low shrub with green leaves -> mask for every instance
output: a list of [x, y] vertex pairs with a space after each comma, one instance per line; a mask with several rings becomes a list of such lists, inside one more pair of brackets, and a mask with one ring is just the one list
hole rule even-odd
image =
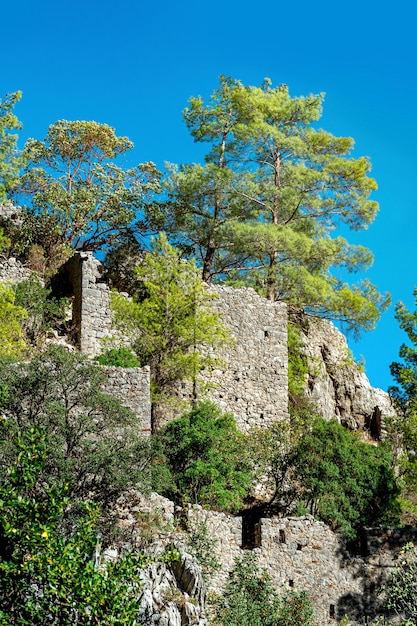
[[44, 287], [39, 277], [36, 273], [32, 273], [29, 278], [15, 285], [14, 289], [15, 293], [15, 303], [25, 309], [27, 313], [22, 322], [22, 329], [29, 343], [36, 345], [40, 343], [49, 329], [61, 324], [65, 323], [66, 314], [69, 306], [69, 300], [66, 298], [59, 299], [52, 296], [51, 289]]
[[313, 612], [311, 603], [306, 592], [302, 591], [298, 593], [291, 591], [286, 591], [280, 596], [273, 586], [270, 578], [267, 573], [258, 567], [256, 557], [252, 552], [247, 552], [241, 557], [236, 559], [234, 568], [231, 573], [224, 593], [215, 603], [215, 618], [214, 623], [219, 626], [313, 626]]
[[102, 624], [124, 626], [139, 624], [136, 618], [139, 607], [138, 599], [141, 586], [140, 572], [147, 560], [142, 554], [125, 553], [119, 560], [97, 567], [93, 555], [97, 542], [96, 533], [99, 510], [95, 505], [84, 503], [84, 513], [69, 536], [62, 532], [61, 524], [64, 512], [69, 503], [64, 484], [51, 488], [38, 480], [48, 463], [47, 437], [40, 429], [32, 429], [16, 435], [16, 455], [0, 485], [0, 625], [7, 626], [58, 624], [62, 626]]
[[143, 490], [149, 488], [150, 474], [147, 469], [151, 455], [148, 442], [139, 435], [135, 415], [114, 397], [105, 393], [102, 389], [107, 380], [106, 374], [86, 357], [77, 353], [69, 352], [62, 346], [53, 345], [28, 363], [17, 363], [10, 367], [9, 363], [0, 361], [0, 398], [5, 419], [0, 425], [0, 472], [5, 470], [15, 453], [15, 434], [19, 431], [25, 432], [33, 428], [41, 428], [47, 434], [48, 456], [47, 463], [40, 476], [40, 482], [52, 486], [67, 482], [70, 497], [77, 501], [88, 498], [104, 504], [117, 497], [123, 489], [136, 488]]
[[197, 503], [211, 509], [235, 511], [241, 507], [252, 483], [252, 475], [251, 464], [247, 454], [246, 437], [237, 430], [235, 421], [232, 415], [222, 413], [220, 409], [208, 402], [199, 405], [188, 413], [166, 425], [155, 437], [154, 485], [155, 489], [161, 489], [163, 494], [175, 500], [178, 504]]
[[104, 366], [114, 366], [126, 368], [130, 368], [139, 367], [140, 363], [133, 351], [126, 347], [120, 347], [118, 348], [112, 348], [105, 351], [97, 357], [97, 361]]
[[302, 494], [300, 500], [304, 503], [306, 510], [328, 524], [332, 529], [343, 532], [348, 539], [356, 539], [357, 531], [363, 526], [371, 526], [383, 522], [393, 523], [398, 519], [399, 505], [397, 498], [399, 492], [394, 472], [392, 452], [388, 442], [381, 442], [377, 447], [361, 441], [358, 433], [353, 433], [345, 428], [335, 420], [326, 421], [317, 417], [312, 428], [299, 439], [295, 453], [295, 463], [297, 479]]

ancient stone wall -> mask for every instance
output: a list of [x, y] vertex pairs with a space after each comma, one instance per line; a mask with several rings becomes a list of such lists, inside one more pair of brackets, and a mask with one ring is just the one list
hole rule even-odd
[[[199, 387], [207, 390], [200, 397], [207, 398], [216, 404], [225, 412], [232, 413], [236, 419], [237, 426], [243, 433], [254, 427], [267, 427], [278, 421], [288, 419], [288, 362], [287, 339], [287, 312], [286, 305], [282, 303], [273, 303], [260, 296], [252, 288], [243, 288], [237, 289], [225, 286], [217, 286], [211, 289], [216, 296], [211, 303], [212, 309], [219, 314], [220, 319], [230, 331], [230, 341], [221, 348], [216, 348], [215, 356], [219, 358], [219, 365], [212, 371], [204, 370], [199, 376]], [[192, 386], [183, 383], [178, 391], [182, 403], [178, 414], [184, 411], [184, 402], [190, 402], [192, 397]], [[177, 416], [175, 410], [169, 419]]]
[[[252, 289], [235, 289], [228, 287], [216, 287], [217, 296], [213, 301], [213, 309], [217, 311], [225, 324], [231, 331], [231, 342], [215, 354], [224, 363], [217, 370], [202, 373], [200, 384], [211, 387], [207, 396], [226, 412], [230, 412], [235, 416], [239, 430], [246, 431], [254, 426], [267, 427], [276, 421], [288, 418], [288, 389], [287, 318], [286, 306], [282, 303], [273, 303], [260, 296]], [[82, 352], [94, 357], [102, 351], [102, 339], [113, 334], [110, 304], [110, 289], [101, 279], [100, 264], [90, 252], [74, 255], [61, 269], [56, 282], [60, 285], [67, 285], [64, 295], [73, 295], [73, 331], [76, 344]], [[184, 384], [179, 392], [182, 401], [190, 401], [191, 394], [189, 386]], [[171, 418], [183, 412], [185, 404], [180, 403], [177, 413], [173, 412]]]
[[22, 222], [22, 210], [20, 206], [15, 206], [11, 201], [7, 201], [0, 204], [0, 220], [11, 221], [13, 225], [17, 227], [21, 226]]
[[0, 259], [0, 282], [10, 282], [14, 284], [19, 283], [23, 281], [28, 279], [32, 273], [30, 269], [26, 268], [20, 261], [13, 257], [8, 258]]
[[103, 367], [108, 379], [107, 384], [103, 387], [105, 392], [119, 399], [123, 405], [132, 410], [137, 418], [137, 422], [136, 427], [143, 437], [149, 437], [151, 430], [151, 413], [150, 390], [150, 372], [149, 367], [137, 368]]
[[93, 357], [98, 355], [102, 350], [102, 340], [112, 334], [112, 321], [110, 305], [110, 291], [108, 285], [101, 280], [101, 263], [95, 258], [91, 252], [81, 252], [74, 254], [60, 269], [54, 281], [63, 295], [72, 296], [72, 314], [73, 336], [76, 345], [82, 353]]
[[[410, 527], [399, 529], [385, 528], [367, 529], [362, 538], [356, 555], [349, 552], [342, 536], [335, 533], [323, 523], [316, 520], [310, 515], [298, 518], [275, 518], [259, 520], [258, 546], [253, 549], [260, 567], [266, 570], [277, 590], [307, 591], [314, 607], [314, 623], [318, 626], [328, 626], [347, 616], [351, 622], [360, 623], [381, 613], [381, 599], [377, 590], [387, 580], [400, 548], [410, 541], [416, 541], [417, 529]], [[223, 589], [236, 558], [243, 555], [242, 540], [242, 518], [204, 510], [195, 505], [188, 512], [189, 527], [204, 523], [207, 527], [212, 541], [212, 548], [221, 567], [208, 581], [208, 590], [219, 594]]]
[[275, 422], [288, 417], [288, 362], [287, 339], [287, 312], [286, 305], [282, 303], [273, 303], [260, 296], [251, 288], [235, 289], [231, 287], [222, 286], [215, 289], [219, 297], [213, 300], [212, 307], [231, 331], [232, 341], [216, 354], [224, 361], [225, 367], [203, 375], [204, 382], [212, 387], [209, 398], [225, 411], [234, 414], [239, 429], [244, 432], [255, 426], [267, 427]]

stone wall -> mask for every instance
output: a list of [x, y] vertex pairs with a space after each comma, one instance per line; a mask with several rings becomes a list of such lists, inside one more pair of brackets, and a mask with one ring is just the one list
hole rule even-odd
[[[417, 529], [410, 527], [401, 529], [385, 528], [367, 529], [357, 547], [359, 554], [353, 554], [348, 551], [343, 537], [335, 533], [323, 523], [316, 520], [310, 515], [298, 518], [272, 518], [259, 520], [259, 545], [253, 549], [260, 567], [266, 570], [277, 590], [307, 591], [314, 607], [314, 623], [318, 626], [330, 626], [347, 615], [350, 622], [363, 623], [382, 613], [381, 598], [376, 591], [387, 580], [399, 550], [408, 542], [417, 540]], [[207, 526], [212, 542], [212, 548], [221, 567], [208, 581], [208, 590], [219, 594], [223, 590], [236, 558], [243, 555], [242, 540], [242, 518], [204, 510], [196, 505], [187, 512], [190, 527], [203, 523]]]
[[102, 350], [102, 340], [112, 334], [112, 319], [110, 305], [110, 290], [107, 284], [101, 280], [101, 263], [93, 256], [92, 252], [80, 252], [72, 256], [60, 269], [54, 280], [57, 292], [63, 295], [72, 296], [72, 321], [74, 342], [82, 353], [93, 357], [98, 355]]
[[147, 437], [151, 434], [151, 413], [150, 390], [150, 372], [149, 367], [137, 368], [103, 367], [109, 379], [104, 387], [105, 392], [119, 399], [124, 406], [131, 409], [136, 416], [138, 421], [135, 428], [138, 428], [142, 436]]
[[20, 227], [22, 223], [22, 210], [20, 206], [15, 206], [10, 200], [0, 204], [0, 220], [11, 221], [15, 227]]
[[226, 411], [234, 414], [239, 429], [244, 432], [255, 426], [267, 427], [275, 422], [288, 417], [288, 362], [287, 339], [287, 311], [285, 303], [273, 303], [260, 296], [251, 288], [235, 289], [231, 287], [223, 286], [215, 288], [218, 296], [212, 303], [212, 308], [219, 313], [221, 319], [231, 332], [233, 341], [217, 353], [224, 362], [225, 366], [203, 376], [204, 382], [213, 386], [210, 392], [210, 399]]
[[[217, 296], [213, 301], [213, 309], [217, 311], [225, 324], [231, 329], [232, 341], [216, 354], [225, 365], [216, 370], [202, 373], [200, 383], [211, 388], [207, 396], [225, 411], [234, 414], [239, 430], [246, 431], [254, 426], [267, 427], [276, 421], [288, 418], [288, 406], [287, 312], [285, 304], [270, 302], [260, 296], [252, 289], [235, 289], [228, 287], [216, 287]], [[74, 255], [61, 269], [55, 283], [63, 291], [63, 295], [72, 295], [73, 303], [72, 319], [74, 340], [80, 351], [94, 357], [102, 351], [102, 339], [113, 335], [109, 287], [101, 279], [101, 265], [90, 252], [82, 252]], [[184, 384], [179, 392], [182, 401], [188, 402], [191, 397], [189, 386]], [[173, 411], [169, 419], [183, 412], [185, 404], [180, 402], [178, 412]]]
[[19, 283], [23, 281], [28, 279], [32, 273], [30, 269], [26, 268], [21, 262], [13, 257], [8, 258], [0, 259], [0, 282], [10, 282], [14, 284]]

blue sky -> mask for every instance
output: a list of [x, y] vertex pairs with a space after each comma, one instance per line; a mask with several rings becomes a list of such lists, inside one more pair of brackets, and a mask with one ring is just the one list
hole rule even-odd
[[[392, 6], [371, 0], [353, 0], [349, 3], [266, 0], [261, 3], [233, 0], [158, 2], [69, 0], [17, 0], [2, 6], [0, 96], [21, 89], [24, 97], [15, 110], [24, 126], [19, 138], [21, 147], [28, 137], [43, 138], [49, 125], [60, 119], [94, 120], [115, 126], [117, 134], [129, 136], [136, 144], [127, 164], [151, 160], [162, 168], [165, 160], [178, 163], [198, 161], [201, 154], [188, 135], [180, 114], [190, 96], [207, 96], [217, 87], [219, 74], [230, 75], [248, 85], [259, 85], [266, 76], [276, 85], [286, 83], [294, 96], [325, 92], [326, 96], [321, 126], [331, 133], [355, 137], [356, 155], [370, 156], [379, 189], [373, 196], [380, 204], [380, 213], [368, 230], [347, 238], [370, 248], [375, 254], [374, 266], [366, 275], [383, 291], [390, 291], [394, 304], [400, 300], [414, 310], [413, 290], [417, 282], [415, 263], [417, 231], [417, 150], [416, 101], [417, 97], [415, 29], [412, 0], [399, 0]], [[383, 316], [376, 330], [363, 336], [359, 342], [348, 339], [355, 356], [365, 358], [367, 375], [373, 385], [385, 389], [392, 383], [388, 365], [397, 358], [399, 347], [406, 338], [395, 323], [393, 306]]]

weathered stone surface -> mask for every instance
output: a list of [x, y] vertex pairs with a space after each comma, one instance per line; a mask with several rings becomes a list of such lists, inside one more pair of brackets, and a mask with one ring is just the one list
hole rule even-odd
[[14, 284], [21, 282], [28, 279], [32, 273], [30, 269], [26, 268], [21, 262], [13, 257], [8, 258], [4, 258], [2, 261], [0, 258], [0, 282], [10, 282]]
[[303, 337], [305, 349], [309, 362], [309, 373], [307, 383], [307, 393], [316, 404], [322, 416], [327, 420], [335, 417], [341, 423], [351, 429], [365, 429], [378, 431], [377, 421], [394, 414], [394, 410], [387, 393], [380, 389], [372, 388], [366, 375], [350, 356], [346, 337], [330, 322], [323, 320], [308, 323]]
[[[234, 414], [239, 431], [246, 432], [254, 427], [267, 427], [278, 421], [288, 419], [288, 362], [287, 339], [287, 312], [286, 305], [282, 303], [273, 303], [260, 296], [251, 288], [236, 289], [225, 286], [216, 286], [213, 290], [217, 296], [211, 303], [212, 309], [219, 314], [221, 320], [231, 332], [231, 342], [215, 353], [223, 363], [215, 370], [201, 372], [199, 379], [201, 386], [210, 388], [206, 396], [224, 411]], [[191, 400], [191, 385], [183, 385], [178, 393], [184, 401]]]
[[119, 399], [123, 405], [132, 410], [137, 418], [136, 428], [143, 437], [149, 437], [151, 430], [151, 422], [150, 418], [151, 414], [150, 387], [150, 371], [149, 367], [126, 368], [105, 366], [103, 369], [107, 375], [107, 381], [103, 389], [107, 393]]
[[[381, 597], [375, 591], [388, 577], [399, 550], [408, 542], [417, 540], [417, 528], [407, 527], [403, 529], [385, 528], [365, 529], [358, 544], [356, 555], [349, 552], [344, 538], [308, 514], [301, 518], [259, 518], [259, 540], [253, 550], [257, 557], [260, 568], [266, 570], [278, 591], [293, 590], [297, 592], [307, 591], [314, 607], [314, 625], [328, 626], [347, 615], [351, 622], [359, 623], [366, 617], [372, 618], [380, 612]], [[136, 493], [136, 500], [127, 498], [124, 504], [125, 512], [119, 511], [127, 521], [126, 511], [131, 507], [129, 535], [133, 546], [139, 546], [142, 529], [138, 511], [160, 511], [160, 521], [154, 529], [151, 541], [144, 550], [158, 559], [167, 545], [176, 545], [183, 555], [180, 562], [166, 565], [154, 564], [144, 575], [143, 607], [145, 616], [149, 616], [146, 624], [206, 624], [205, 607], [206, 592], [200, 569], [195, 560], [188, 552], [187, 533], [172, 525], [174, 506], [172, 502], [155, 494], [149, 499]], [[242, 518], [223, 513], [204, 510], [201, 506], [193, 505], [184, 513], [189, 531], [204, 523], [210, 538], [210, 549], [221, 566], [206, 579], [208, 593], [220, 594], [224, 589], [236, 558], [243, 556], [245, 550], [242, 546]]]
[[142, 626], [151, 626], [155, 625], [164, 626], [209, 626], [205, 614], [205, 587], [200, 568], [194, 558], [187, 554], [182, 554], [181, 561], [168, 564], [157, 562], [150, 564], [142, 573], [143, 590], [140, 599], [140, 610], [138, 619]]

